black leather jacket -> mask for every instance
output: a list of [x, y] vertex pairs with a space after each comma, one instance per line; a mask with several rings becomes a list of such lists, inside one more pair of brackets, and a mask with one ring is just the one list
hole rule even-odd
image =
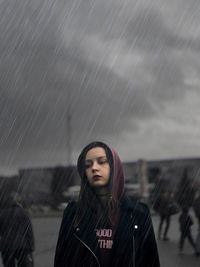
[[[114, 237], [112, 251], [112, 257], [111, 255], [112, 262], [109, 266], [116, 267], [158, 267], [160, 266], [156, 242], [150, 214], [146, 205], [141, 203], [138, 201], [133, 202], [127, 198], [123, 198], [121, 205], [121, 214], [118, 226]], [[69, 204], [64, 212], [57, 244], [55, 256], [54, 267], [104, 267], [101, 265], [99, 251], [97, 247], [97, 241], [95, 233], [95, 227], [91, 220], [90, 212], [86, 210], [85, 223], [74, 228], [73, 221], [76, 209], [76, 203], [72, 203]]]

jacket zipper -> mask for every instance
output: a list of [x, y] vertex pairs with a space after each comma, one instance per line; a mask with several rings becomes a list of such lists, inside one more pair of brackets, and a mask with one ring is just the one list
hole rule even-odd
[[133, 259], [132, 257], [133, 263], [133, 267], [135, 267], [135, 243], [134, 234], [133, 236]]
[[[133, 240], [133, 254], [132, 259], [133, 263], [133, 267], [135, 267], [135, 242], [134, 233], [132, 238]], [[131, 219], [132, 221], [133, 216], [133, 212], [131, 212], [131, 217], [130, 215]]]
[[86, 245], [88, 244], [86, 244], [75, 234], [73, 235], [88, 249], [92, 254], [96, 260], [99, 267], [101, 267], [97, 257], [93, 251], [89, 248], [90, 247]]

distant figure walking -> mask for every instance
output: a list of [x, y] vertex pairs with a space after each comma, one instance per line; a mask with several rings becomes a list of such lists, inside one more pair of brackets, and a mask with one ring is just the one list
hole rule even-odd
[[179, 217], [180, 230], [181, 236], [180, 234], [179, 249], [180, 253], [184, 252], [183, 251], [185, 239], [187, 238], [189, 242], [194, 250], [195, 254], [196, 252], [196, 245], [194, 240], [192, 236], [191, 229], [192, 224], [193, 226], [193, 220], [190, 214], [189, 213], [189, 209], [187, 206], [182, 208], [182, 212]]
[[34, 249], [34, 240], [32, 224], [28, 214], [24, 208], [10, 197], [3, 200], [0, 205], [0, 233], [1, 243], [0, 241], [2, 261], [5, 267], [16, 267], [14, 266], [23, 267], [33, 267], [33, 260], [32, 253]]
[[196, 195], [193, 205], [193, 207], [196, 217], [198, 221], [199, 227], [199, 232], [200, 230], [200, 190]]
[[168, 210], [168, 208], [170, 201], [170, 195], [168, 191], [163, 191], [157, 200], [155, 205], [155, 209], [158, 213], [160, 217], [160, 221], [158, 229], [158, 239], [161, 239], [162, 237], [162, 232], [164, 223], [165, 225], [165, 227], [163, 236], [163, 240], [167, 241], [169, 239], [168, 236], [167, 236], [170, 225], [170, 214]]
[[198, 221], [198, 231], [196, 239], [196, 255], [199, 256], [200, 256], [200, 191], [198, 191], [196, 195], [195, 200], [193, 206], [194, 211], [197, 219]]

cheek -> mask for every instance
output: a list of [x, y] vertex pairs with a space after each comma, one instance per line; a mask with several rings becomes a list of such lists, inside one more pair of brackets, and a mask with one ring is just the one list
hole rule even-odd
[[110, 180], [110, 176], [108, 174], [106, 181], [109, 182]]
[[110, 178], [110, 173], [111, 175], [110, 168], [108, 168], [107, 171], [107, 176], [109, 180]]

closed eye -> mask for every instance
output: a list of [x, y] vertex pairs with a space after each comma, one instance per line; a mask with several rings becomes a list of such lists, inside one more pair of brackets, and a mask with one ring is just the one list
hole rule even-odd
[[98, 161], [99, 164], [103, 164], [108, 163], [108, 162], [107, 158], [99, 158]]
[[94, 160], [86, 160], [85, 163], [85, 168], [87, 169], [93, 166], [93, 165], [95, 161], [100, 165], [102, 165], [108, 163], [108, 161], [106, 157], [99, 157]]

